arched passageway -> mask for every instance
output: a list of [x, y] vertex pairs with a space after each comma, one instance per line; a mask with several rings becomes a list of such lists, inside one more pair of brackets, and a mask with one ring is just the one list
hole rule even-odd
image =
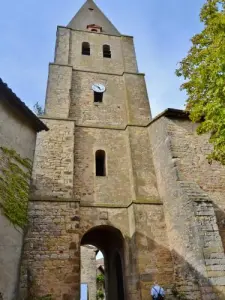
[[117, 229], [111, 226], [102, 225], [93, 228], [86, 233], [81, 240], [81, 246], [88, 245], [93, 245], [102, 252], [104, 256], [105, 272], [105, 284], [106, 300], [125, 300], [124, 281], [124, 240], [121, 232]]
[[124, 299], [124, 288], [123, 281], [122, 264], [120, 254], [117, 252], [116, 251], [115, 258], [116, 275], [117, 283], [118, 300], [119, 299]]

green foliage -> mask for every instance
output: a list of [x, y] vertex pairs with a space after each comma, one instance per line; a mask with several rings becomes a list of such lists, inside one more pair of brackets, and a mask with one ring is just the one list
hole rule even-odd
[[209, 162], [215, 160], [225, 164], [225, 41], [225, 0], [221, 1], [215, 0], [207, 0], [202, 9], [200, 15], [200, 19], [204, 26], [202, 32], [194, 36], [191, 40], [192, 46], [187, 55], [180, 63], [179, 67], [176, 71], [177, 76], [183, 76], [185, 81], [181, 86], [181, 89], [186, 91], [188, 97], [186, 109], [189, 112], [190, 118], [193, 122], [201, 122], [197, 129], [198, 134], [210, 133], [210, 142], [213, 146], [213, 151], [208, 155]]
[[100, 299], [104, 299], [104, 292], [102, 290], [98, 290], [96, 295], [96, 299], [99, 300]]
[[37, 102], [34, 106], [33, 109], [35, 114], [39, 116], [40, 116], [44, 115], [44, 110], [42, 106], [38, 104], [40, 103]]
[[31, 164], [30, 160], [23, 158], [13, 150], [10, 150], [6, 148], [0, 147], [0, 207], [7, 218], [15, 225], [23, 228], [27, 222], [27, 210], [28, 202], [29, 184], [31, 172]]
[[105, 279], [104, 280], [104, 275], [102, 274], [98, 274], [96, 279], [98, 283], [104, 283]]

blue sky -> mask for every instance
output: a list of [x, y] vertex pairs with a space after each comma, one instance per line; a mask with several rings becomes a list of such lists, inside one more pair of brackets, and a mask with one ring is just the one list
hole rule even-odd
[[[181, 80], [174, 75], [177, 63], [185, 56], [190, 46], [190, 39], [193, 35], [201, 30], [202, 26], [199, 21], [199, 11], [205, 0], [109, 0], [95, 0], [97, 4], [109, 18], [122, 34], [134, 35], [139, 71], [146, 73], [146, 80], [153, 116], [159, 113], [167, 107], [182, 108], [185, 102], [185, 94], [179, 90]], [[48, 70], [48, 63], [53, 61], [57, 25], [66, 25], [84, 2], [84, 0], [9, 0], [1, 2], [0, 17], [0, 34], [1, 38], [0, 49], [0, 76], [30, 108], [37, 102], [44, 104]]]

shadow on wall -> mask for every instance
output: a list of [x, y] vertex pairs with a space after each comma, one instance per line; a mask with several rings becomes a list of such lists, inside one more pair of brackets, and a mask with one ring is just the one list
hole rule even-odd
[[[198, 300], [202, 299], [207, 300], [217, 299], [224, 300], [225, 298], [225, 286], [215, 286], [213, 287], [210, 279], [205, 277], [201, 274], [181, 256], [175, 251], [171, 252], [166, 248], [139, 232], [136, 232], [132, 239], [126, 239], [126, 243], [128, 243], [130, 251], [135, 241], [147, 239], [147, 243], [146, 246], [138, 244], [137, 248], [138, 248], [134, 258], [134, 253], [130, 253], [129, 261], [129, 265], [128, 267], [133, 265], [135, 260], [138, 269], [138, 255], [142, 253], [146, 253], [146, 257], [150, 262], [151, 266], [150, 267], [151, 270], [147, 273], [140, 273], [138, 288], [141, 288], [142, 295], [137, 299], [148, 299], [150, 289], [156, 280], [166, 291], [167, 297], [166, 299], [185, 299]], [[220, 264], [217, 259], [218, 267]]]
[[217, 223], [219, 230], [219, 231], [221, 238], [224, 251], [225, 254], [225, 213], [219, 206], [214, 203], [213, 204], [214, 210], [216, 215]]
[[[152, 238], [140, 232], [136, 232], [131, 238], [127, 237], [123, 240], [123, 254], [121, 251], [122, 244], [118, 241], [117, 246], [122, 259], [122, 274], [125, 298], [126, 300], [130, 290], [136, 290], [135, 300], [148, 299], [150, 288], [156, 279], [167, 291], [167, 299], [189, 299], [193, 300], [204, 299], [225, 299], [225, 285], [224, 268], [219, 272], [213, 272], [220, 269], [221, 261], [224, 257], [224, 253], [214, 252], [212, 245], [208, 244], [209, 252], [211, 248], [212, 253], [211, 257], [204, 258], [214, 260], [207, 267], [212, 277], [219, 283], [213, 287], [210, 279], [197, 272], [195, 267], [186, 262], [184, 257], [182, 257], [175, 251], [172, 252], [161, 244], [156, 243]], [[40, 268], [35, 267], [37, 262], [35, 257], [39, 256], [39, 263], [44, 265], [45, 261], [49, 261], [52, 254], [50, 249], [48, 258], [45, 254], [41, 255], [41, 249], [46, 248], [49, 241], [49, 236], [45, 232], [57, 232], [57, 240], [63, 239], [66, 235], [59, 230], [60, 225], [55, 223], [52, 219], [46, 221], [45, 216], [38, 214], [29, 216], [29, 227], [26, 242], [26, 254], [24, 259], [25, 263], [25, 269], [23, 279], [27, 281], [24, 286], [27, 290], [26, 294], [28, 295], [32, 285], [32, 281], [41, 276], [39, 272]], [[214, 205], [224, 249], [225, 249], [225, 213], [219, 207]], [[98, 236], [92, 235], [87, 241], [83, 240], [83, 244], [89, 243], [95, 245], [101, 242], [100, 249], [104, 248], [101, 243], [106, 244], [109, 240], [110, 236]], [[74, 263], [70, 276], [79, 276], [80, 269]], [[52, 294], [52, 300], [54, 300], [54, 290], [51, 290], [49, 286], [44, 285], [45, 290], [43, 295]], [[73, 258], [77, 257], [75, 250], [69, 254], [68, 264], [73, 265]], [[38, 241], [34, 239], [29, 239], [33, 231], [40, 234]], [[72, 230], [72, 234], [77, 234], [81, 235], [81, 230], [78, 225]], [[44, 292], [37, 289], [32, 291], [32, 295], [39, 296]], [[57, 273], [57, 265], [51, 267], [51, 276]], [[105, 221], [105, 225], [119, 231], [109, 221]], [[74, 295], [65, 294], [66, 299], [74, 299]], [[71, 285], [71, 283], [67, 283], [66, 276], [61, 283]], [[66, 229], [66, 233], [71, 234], [71, 229]], [[70, 245], [64, 244], [63, 246], [67, 247], [69, 252]], [[62, 186], [58, 189], [64, 190], [66, 186]], [[26, 275], [32, 270], [30, 277]], [[113, 249], [107, 249], [110, 254]], [[110, 243], [113, 248], [112, 239]], [[45, 269], [47, 276], [49, 272]], [[51, 178], [47, 178], [49, 183]], [[29, 299], [26, 297], [19, 299]], [[43, 232], [40, 228], [44, 228]], [[145, 239], [145, 243], [141, 242]], [[28, 246], [32, 243], [32, 247]]]
[[[161, 245], [154, 242], [154, 240], [148, 238], [140, 232], [138, 232], [130, 239], [126, 238], [125, 242], [128, 246], [130, 250], [128, 270], [123, 269], [123, 275], [125, 291], [127, 290], [131, 277], [136, 278], [136, 286], [138, 297], [135, 299], [148, 299], [149, 291], [155, 280], [167, 290], [167, 299], [190, 299], [194, 300], [203, 299], [224, 299], [225, 295], [222, 291], [220, 295], [219, 289], [213, 289], [213, 288], [209, 280], [200, 274], [180, 256], [174, 251], [172, 253]], [[144, 252], [149, 259], [149, 256], [154, 263], [151, 267], [153, 271], [135, 276], [135, 273], [138, 274], [138, 256], [140, 252]], [[142, 238], [147, 238], [147, 245], [144, 247], [139, 245], [136, 253], [133, 252], [133, 246], [135, 242]], [[29, 262], [28, 263], [28, 270], [32, 270], [32, 275], [28, 277], [35, 279], [36, 271], [32, 264], [36, 262], [29, 259], [29, 254], [31, 259], [33, 253], [31, 251], [28, 255]], [[28, 297], [31, 291], [32, 281], [28, 280]], [[32, 296], [34, 295], [41, 296], [38, 290], [32, 290]], [[46, 292], [43, 296], [47, 294], [52, 294], [52, 291], [46, 289]], [[68, 299], [72, 299], [73, 295], [66, 295]], [[43, 240], [42, 248], [45, 246], [45, 241]], [[51, 267], [51, 274], [55, 269]], [[52, 300], [54, 300], [54, 290], [53, 292]], [[30, 297], [21, 299], [32, 299]], [[78, 273], [74, 273], [73, 275], [78, 275]], [[142, 291], [140, 296], [140, 288]], [[43, 258], [43, 264], [45, 262]]]

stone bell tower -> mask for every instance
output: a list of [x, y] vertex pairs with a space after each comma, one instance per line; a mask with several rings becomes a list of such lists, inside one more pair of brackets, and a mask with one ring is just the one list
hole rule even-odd
[[[173, 267], [166, 234], [163, 209], [158, 193], [152, 158], [148, 125], [151, 120], [151, 116], [144, 75], [138, 71], [134, 46], [132, 37], [121, 34], [100, 10], [93, 1], [87, 0], [80, 10], [66, 27], [58, 27], [54, 62], [50, 64], [45, 109], [45, 115], [41, 118], [51, 130], [38, 134], [33, 173], [33, 183], [29, 210], [30, 226], [24, 251], [23, 274], [21, 284], [22, 290], [27, 290], [35, 296], [43, 296], [49, 294], [56, 300], [80, 300], [80, 245], [90, 244], [102, 250], [105, 260], [106, 282], [106, 300], [130, 300], [147, 299], [150, 285], [164, 274], [163, 283], [169, 285], [172, 281]], [[28, 273], [32, 275], [30, 283], [26, 278]]]

